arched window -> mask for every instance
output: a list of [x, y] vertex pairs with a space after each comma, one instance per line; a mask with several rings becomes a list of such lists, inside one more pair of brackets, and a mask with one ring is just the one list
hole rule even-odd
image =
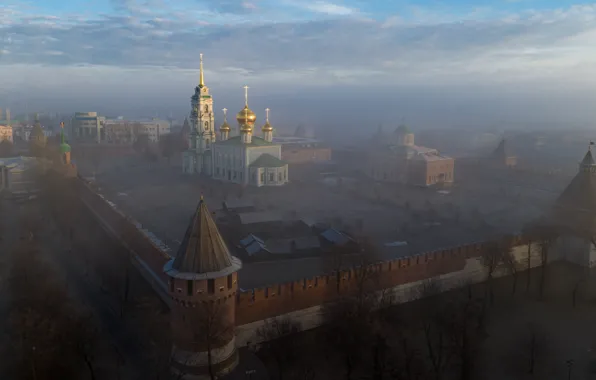
[[207, 104], [205, 107], [205, 111], [203, 112], [208, 113], [209, 113], [209, 109]]
[[207, 130], [208, 132], [209, 128], [209, 123], [206, 121], [204, 124], [204, 126], [205, 130]]

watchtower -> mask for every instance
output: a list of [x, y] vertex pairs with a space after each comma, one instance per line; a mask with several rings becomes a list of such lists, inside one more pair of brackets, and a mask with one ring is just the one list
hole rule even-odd
[[242, 265], [239, 259], [231, 255], [202, 197], [191, 219], [176, 257], [168, 262], [164, 267], [164, 271], [169, 277], [169, 293], [174, 302], [171, 310], [172, 348], [172, 370], [184, 378], [200, 379], [209, 378], [209, 374], [220, 375], [227, 374], [235, 368], [238, 362], [238, 355], [235, 344], [235, 300], [238, 287], [237, 274]]

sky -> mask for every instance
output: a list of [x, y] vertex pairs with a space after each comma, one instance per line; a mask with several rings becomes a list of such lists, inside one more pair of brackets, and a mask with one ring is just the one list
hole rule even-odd
[[244, 84], [249, 86], [252, 109], [270, 108], [282, 123], [324, 123], [393, 124], [404, 119], [422, 125], [549, 123], [553, 125], [580, 123], [588, 125], [595, 119], [596, 57], [596, 3], [561, 0], [410, 0], [51, 0], [3, 0], [0, 9], [0, 104], [15, 110], [72, 112], [85, 110], [124, 114], [182, 114], [189, 112], [189, 98], [198, 80], [199, 52], [204, 54], [206, 81], [214, 96], [217, 108], [242, 109]]

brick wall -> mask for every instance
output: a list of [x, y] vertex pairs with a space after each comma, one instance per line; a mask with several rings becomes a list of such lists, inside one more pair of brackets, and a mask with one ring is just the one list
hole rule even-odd
[[[236, 314], [236, 325], [242, 325], [308, 308], [319, 305], [336, 298], [340, 295], [349, 294], [359, 288], [357, 281], [358, 269], [342, 271], [339, 276], [332, 274], [308, 278], [293, 282], [262, 288], [243, 290], [237, 295]], [[469, 258], [480, 257], [485, 246], [483, 243], [465, 245], [451, 249], [422, 253], [417, 255], [371, 265], [371, 270], [375, 272], [373, 276], [375, 290], [382, 290], [463, 270]], [[524, 244], [520, 238], [516, 237], [513, 242], [518, 246]]]
[[158, 285], [166, 289], [168, 278], [163, 272], [163, 268], [171, 256], [160, 247], [159, 247], [143, 232], [140, 224], [128, 217], [116, 208], [116, 206], [97, 193], [83, 180], [79, 179], [75, 184], [75, 189], [82, 200], [86, 205], [95, 215], [104, 226], [108, 226], [115, 237], [120, 240], [135, 254], [142, 260], [142, 263], [146, 265], [161, 282], [163, 282]]

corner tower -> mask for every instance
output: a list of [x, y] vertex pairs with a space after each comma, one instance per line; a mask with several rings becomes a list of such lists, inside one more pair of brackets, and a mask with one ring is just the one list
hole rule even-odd
[[169, 277], [169, 293], [174, 302], [171, 310], [172, 348], [172, 371], [186, 378], [200, 379], [228, 373], [234, 369], [238, 362], [238, 355], [235, 344], [235, 300], [238, 287], [237, 272], [242, 266], [241, 261], [231, 255], [212, 218], [202, 197], [187, 229], [181, 245], [175, 259], [169, 261], [164, 267], [164, 271]]

